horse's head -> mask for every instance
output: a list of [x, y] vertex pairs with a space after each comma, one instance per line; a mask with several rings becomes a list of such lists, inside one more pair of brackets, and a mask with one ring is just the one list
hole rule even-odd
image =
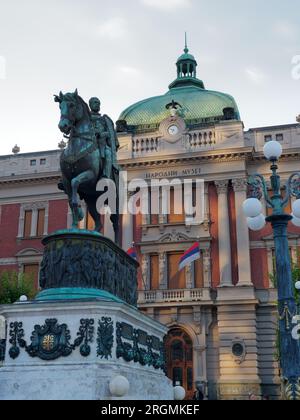
[[60, 103], [61, 117], [59, 124], [59, 129], [66, 135], [70, 134], [71, 130], [76, 126], [76, 123], [82, 120], [84, 116], [87, 109], [87, 106], [78, 94], [77, 88], [74, 93], [70, 93], [64, 94], [60, 92], [59, 96], [55, 95], [55, 102]]

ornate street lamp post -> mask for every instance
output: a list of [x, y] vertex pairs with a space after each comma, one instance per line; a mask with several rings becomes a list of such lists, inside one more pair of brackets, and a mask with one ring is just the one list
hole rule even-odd
[[[281, 179], [277, 172], [278, 168], [277, 163], [282, 154], [282, 148], [279, 142], [272, 141], [267, 143], [264, 149], [265, 156], [271, 163], [272, 176], [271, 177], [271, 184], [273, 195], [269, 196], [266, 182], [262, 175], [257, 174], [249, 178], [250, 199], [246, 200], [244, 204], [244, 211], [247, 218], [248, 225], [251, 230], [258, 231], [262, 229], [267, 222], [271, 223], [274, 232], [274, 236], [276, 263], [276, 274], [278, 289], [279, 328], [280, 336], [280, 365], [284, 382], [284, 388], [285, 398], [291, 400], [300, 400], [300, 347], [299, 340], [295, 340], [292, 335], [292, 331], [294, 327], [293, 320], [296, 316], [298, 312], [294, 291], [295, 286], [292, 277], [292, 271], [287, 232], [288, 224], [291, 220], [294, 225], [300, 227], [300, 173], [294, 173], [289, 179], [286, 185], [286, 193], [284, 197], [281, 192]], [[268, 207], [272, 209], [272, 215], [266, 218], [262, 213], [262, 205], [259, 200], [264, 196]], [[293, 204], [293, 214], [291, 215], [284, 213], [292, 195], [298, 199]]]

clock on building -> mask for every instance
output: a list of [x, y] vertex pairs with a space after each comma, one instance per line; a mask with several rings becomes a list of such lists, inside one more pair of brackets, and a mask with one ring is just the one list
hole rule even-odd
[[168, 129], [168, 133], [172, 136], [176, 136], [179, 132], [179, 130], [178, 126], [173, 124], [174, 125], [171, 125]]

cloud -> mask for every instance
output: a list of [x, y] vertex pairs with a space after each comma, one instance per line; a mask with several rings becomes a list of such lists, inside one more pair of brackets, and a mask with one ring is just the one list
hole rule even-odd
[[299, 31], [298, 27], [294, 24], [290, 22], [286, 21], [278, 21], [274, 26], [274, 32], [279, 36], [287, 40], [293, 40], [297, 39], [299, 35]]
[[265, 81], [266, 77], [264, 73], [260, 70], [256, 68], [246, 68], [245, 71], [246, 77], [252, 82], [257, 85], [261, 84]]
[[175, 10], [190, 7], [191, 5], [191, 0], [141, 0], [142, 3], [147, 6], [150, 7], [162, 10], [167, 11]]
[[127, 36], [129, 32], [128, 27], [127, 21], [124, 18], [120, 17], [114, 17], [110, 19], [109, 19], [100, 25], [100, 26], [97, 31], [97, 32], [100, 37], [107, 38], [113, 40], [117, 40], [122, 39]]
[[118, 71], [122, 73], [123, 75], [132, 76], [139, 76], [141, 75], [141, 71], [138, 69], [133, 67], [127, 66], [123, 66], [119, 68], [118, 67]]

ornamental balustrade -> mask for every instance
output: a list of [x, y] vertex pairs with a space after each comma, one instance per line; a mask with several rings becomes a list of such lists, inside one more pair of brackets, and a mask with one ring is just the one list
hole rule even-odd
[[158, 152], [159, 142], [159, 137], [139, 137], [133, 139], [133, 156], [136, 157], [144, 156], [146, 154]]
[[209, 291], [208, 289], [183, 289], [179, 290], [165, 290], [143, 291], [139, 291], [139, 304], [167, 303], [170, 302], [194, 302], [199, 301], [210, 300]]
[[[215, 130], [196, 130], [183, 135], [182, 137], [183, 147], [188, 151], [202, 151], [209, 150], [217, 144], [217, 139]], [[133, 138], [132, 143], [133, 157], [142, 157], [150, 154], [154, 154], [160, 151], [161, 142], [168, 141], [162, 137], [154, 136], [145, 136], [138, 136]]]

